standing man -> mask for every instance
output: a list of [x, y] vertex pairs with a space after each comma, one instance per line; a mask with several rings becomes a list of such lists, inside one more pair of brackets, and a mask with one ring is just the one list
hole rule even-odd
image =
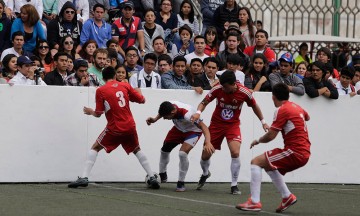
[[272, 97], [274, 104], [277, 109], [274, 115], [274, 120], [268, 132], [260, 138], [253, 141], [250, 146], [251, 148], [260, 143], [267, 143], [275, 139], [279, 131], [281, 131], [284, 141], [284, 149], [276, 148], [254, 158], [251, 162], [251, 180], [250, 184], [251, 196], [248, 201], [242, 204], [238, 204], [236, 208], [246, 211], [260, 211], [262, 207], [260, 200], [260, 196], [262, 175], [262, 169], [264, 169], [271, 178], [273, 183], [282, 196], [282, 201], [280, 205], [275, 211], [279, 213], [284, 211], [297, 201], [296, 196], [290, 192], [283, 179], [283, 175], [303, 166], [308, 162], [310, 155], [310, 144], [307, 127], [305, 121], [311, 120], [307, 112], [298, 105], [292, 102], [288, 101], [289, 97], [289, 89], [287, 85], [283, 83], [278, 83], [272, 89]]
[[160, 106], [157, 117], [149, 117], [146, 121], [148, 125], [157, 122], [161, 118], [173, 121], [174, 125], [172, 129], [168, 133], [164, 141], [161, 151], [159, 166], [159, 174], [161, 178], [161, 182], [167, 182], [167, 166], [170, 160], [170, 152], [181, 142], [181, 146], [179, 152], [179, 174], [176, 191], [179, 192], [185, 192], [185, 187], [184, 182], [189, 166], [188, 154], [195, 145], [203, 133], [205, 137], [204, 148], [202, 148], [210, 154], [212, 154], [215, 150], [210, 141], [210, 135], [208, 127], [199, 118], [196, 122], [191, 122], [190, 118], [196, 111], [192, 106], [176, 101], [165, 101]]
[[[237, 186], [237, 182], [240, 169], [240, 157], [239, 159], [241, 142], [240, 121], [240, 116], [242, 105], [246, 102], [253, 110], [253, 111], [260, 120], [265, 131], [269, 128], [264, 119], [260, 108], [257, 104], [250, 91], [245, 87], [237, 82], [235, 75], [232, 71], [225, 71], [220, 77], [220, 85], [215, 86], [202, 101], [198, 106], [197, 111], [191, 118], [193, 122], [198, 120], [201, 114], [209, 103], [215, 99], [217, 100], [216, 108], [212, 116], [209, 128], [211, 136], [211, 141], [215, 149], [220, 150], [223, 139], [226, 138], [231, 155], [231, 174], [232, 178], [231, 187], [231, 194], [241, 194]], [[209, 172], [211, 153], [203, 150], [200, 163], [203, 173], [199, 181], [197, 189], [200, 190], [204, 185], [207, 179], [212, 174]]]
[[155, 66], [156, 68], [157, 59], [156, 55], [153, 53], [149, 53], [145, 55], [144, 60], [144, 68], [137, 73], [133, 74], [130, 78], [129, 81], [130, 85], [134, 88], [144, 88], [161, 89], [161, 77], [158, 73], [154, 72]]
[[158, 189], [160, 187], [159, 183], [154, 176], [146, 156], [141, 150], [139, 145], [135, 122], [132, 115], [129, 105], [130, 101], [142, 104], [145, 103], [145, 99], [143, 95], [135, 90], [126, 82], [117, 82], [115, 78], [115, 69], [111, 67], [107, 67], [102, 71], [102, 76], [106, 83], [106, 84], [96, 90], [96, 110], [84, 106], [83, 110], [86, 115], [91, 115], [95, 117], [100, 117], [104, 112], [108, 121], [106, 127], [96, 140], [88, 154], [88, 156], [82, 177], [73, 182], [68, 185], [69, 188], [86, 187], [88, 186], [88, 178], [91, 170], [96, 160], [99, 151], [103, 149], [108, 153], [109, 153], [121, 145], [128, 155], [133, 152], [146, 172], [148, 176], [150, 176], [148, 184], [154, 189]]

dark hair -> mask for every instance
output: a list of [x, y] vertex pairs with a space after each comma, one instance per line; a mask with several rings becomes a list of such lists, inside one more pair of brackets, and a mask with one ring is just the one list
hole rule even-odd
[[272, 93], [275, 98], [280, 101], [288, 100], [289, 98], [289, 90], [288, 86], [284, 83], [276, 83], [272, 88]]
[[158, 60], [158, 64], [159, 62], [164, 60], [165, 61], [170, 65], [172, 64], [172, 58], [167, 54], [161, 54], [160, 56], [159, 54]]
[[66, 56], [68, 59], [68, 54], [64, 52], [58, 52], [54, 55], [53, 59], [54, 57], [54, 61], [57, 61], [60, 56]]
[[355, 73], [357, 72], [360, 72], [360, 66], [356, 66], [354, 67]]
[[118, 68], [122, 68], [121, 67], [125, 69], [125, 79], [129, 80], [130, 76], [129, 78], [129, 74], [126, 70], [126, 69], [125, 65], [119, 64], [118, 63], [115, 67], [115, 73], [116, 75], [116, 71]]
[[232, 53], [228, 55], [226, 59], [226, 63], [230, 63], [232, 64], [244, 66], [245, 62], [244, 59], [237, 54]]
[[268, 33], [268, 32], [263, 29], [258, 29], [260, 30], [256, 30], [258, 31], [254, 34], [257, 35], [259, 33], [264, 33], [267, 40], [269, 36]]
[[14, 41], [15, 37], [18, 36], [22, 36], [24, 40], [24, 33], [21, 31], [17, 31], [13, 33], [12, 36], [12, 41]]
[[219, 80], [221, 85], [228, 84], [233, 85], [236, 81], [236, 77], [234, 72], [229, 70], [227, 70], [220, 76]]
[[112, 79], [114, 79], [114, 77], [116, 73], [114, 68], [110, 66], [107, 67], [102, 70], [102, 75], [104, 80], [106, 81]]
[[154, 61], [156, 63], [158, 58], [157, 58], [156, 54], [152, 53], [147, 53], [144, 57], [144, 62], [148, 59], [150, 59]]
[[76, 47], [74, 43], [75, 43], [75, 42], [71, 35], [67, 35], [63, 37], [62, 37], [60, 41], [59, 48], [59, 52], [65, 52], [64, 44], [66, 39], [68, 38], [72, 38], [71, 39], [73, 42], [73, 49], [71, 50], [71, 54], [72, 58], [75, 58], [76, 52]]
[[108, 47], [113, 43], [118, 44], [118, 41], [114, 39], [111, 39], [106, 42], [106, 47], [110, 48]]
[[165, 45], [165, 41], [164, 38], [160, 35], [156, 37], [153, 39], [152, 45], [154, 45], [155, 41], [161, 39]]
[[165, 101], [161, 103], [158, 111], [159, 116], [163, 117], [168, 115], [172, 113], [171, 112], [175, 109], [174, 105], [170, 102], [169, 101]]
[[205, 41], [206, 45], [208, 41], [207, 42], [207, 38], [206, 35], [211, 33], [215, 34], [215, 38], [211, 45], [210, 46], [211, 48], [215, 48], [218, 49], [218, 35], [216, 29], [217, 28], [213, 26], [209, 26], [209, 28], [208, 26], [204, 34]]
[[191, 10], [188, 16], [189, 22], [192, 23], [194, 22], [194, 18], [195, 16], [194, 11], [194, 7], [191, 1], [189, 0], [183, 0], [180, 6], [180, 10], [179, 13], [180, 17], [184, 20], [184, 15], [181, 9], [182, 9], [183, 5], [186, 3], [190, 5]]
[[132, 50], [136, 52], [137, 56], [138, 54], [138, 49], [132, 46], [128, 47], [125, 51], [125, 55], [130, 51]]
[[225, 40], [226, 40], [231, 36], [235, 36], [239, 42], [241, 39], [241, 38], [240, 34], [239, 34], [235, 32], [230, 32], [226, 35]]
[[191, 37], [193, 34], [192, 29], [186, 24], [183, 25], [183, 26], [179, 28], [179, 36], [182, 32], [183, 31], [185, 30], [188, 31], [190, 34]]
[[196, 35], [198, 36], [195, 36], [194, 40], [194, 44], [196, 40], [200, 38], [203, 39], [204, 39], [205, 42], [205, 40], [204, 36], [200, 35]]
[[263, 22], [261, 20], [257, 20], [253, 22], [256, 24], [260, 24], [259, 25], [263, 26]]
[[173, 60], [173, 65], [174, 67], [176, 63], [181, 61], [185, 62], [186, 65], [187, 61], [184, 56], [176, 56]]
[[316, 55], [317, 55], [321, 52], [323, 52], [327, 55], [329, 60], [331, 59], [331, 52], [329, 48], [325, 47], [321, 47], [317, 52]]
[[219, 61], [214, 57], [208, 57], [204, 59], [203, 64], [203, 65], [207, 65], [210, 61], [211, 62], [215, 63], [218, 68], [219, 66]]
[[253, 28], [254, 26], [253, 20], [250, 12], [249, 8], [245, 7], [240, 7], [238, 13], [239, 14], [241, 10], [245, 10], [248, 15], [248, 18], [247, 23], [250, 39], [253, 40], [254, 36]]
[[[34, 51], [34, 55], [38, 56], [39, 57], [40, 57], [39, 52], [39, 48], [41, 44], [46, 43], [47, 43], [49, 47], [49, 44], [47, 40], [39, 39], [36, 45], [36, 47]], [[52, 58], [50, 50], [49, 51], [46, 55], [44, 59], [45, 63], [47, 64], [51, 64], [53, 62], [53, 58]]]
[[252, 58], [252, 63], [249, 69], [249, 73], [252, 74], [253, 74], [257, 73], [254, 68], [253, 62], [254, 64], [255, 59], [262, 59], [264, 63], [264, 67], [263, 68], [260, 72], [260, 73], [262, 76], [266, 76], [266, 72], [267, 70], [266, 66], [268, 62], [266, 57], [261, 53], [256, 53]]
[[99, 48], [95, 50], [93, 56], [95, 59], [97, 55], [97, 54], [101, 53], [102, 54], [106, 54], [108, 58], [108, 53], [107, 49], [103, 48]]
[[106, 10], [104, 5], [99, 3], [95, 4], [93, 7], [93, 11], [97, 10], [95, 9], [99, 7], [101, 8], [105, 11]]
[[40, 67], [43, 67], [43, 65], [41, 61], [40, 57], [39, 57], [35, 55], [34, 55], [30, 57], [30, 60], [35, 61], [33, 62], [38, 61], [40, 62]]
[[86, 47], [90, 44], [95, 44], [96, 50], [98, 47], [98, 45], [96, 41], [94, 40], [89, 40], [85, 42], [82, 47], [79, 53], [79, 54], [82, 58], [86, 60], [90, 63], [94, 62], [93, 61], [93, 56], [88, 54], [86, 51]]
[[[322, 77], [323, 78], [324, 78], [327, 72], [327, 68], [325, 64], [325, 63], [318, 61], [317, 61], [313, 62], [313, 63], [309, 65], [310, 71], [312, 71], [313, 66], [316, 66], [317, 67], [323, 72]], [[331, 70], [330, 73], [332, 73]]]
[[202, 65], [203, 65], [203, 61], [199, 58], [194, 58], [192, 59], [191, 60], [190, 65], [194, 63], [192, 62], [200, 62], [201, 64]]
[[115, 49], [111, 48], [107, 48], [108, 55], [108, 59], [113, 60], [111, 59], [115, 59], [116, 61], [116, 65], [120, 64], [120, 61], [118, 59], [118, 54]]
[[352, 67], [346, 66], [342, 68], [341, 71], [341, 76], [347, 76], [351, 78], [349, 79], [353, 79], [353, 78], [355, 74], [355, 69]]
[[3, 67], [3, 68], [6, 70], [2, 72], [4, 73], [5, 71], [8, 72], [10, 71], [9, 64], [10, 60], [15, 57], [17, 58], [17, 56], [13, 54], [7, 54], [3, 59], [2, 63]]

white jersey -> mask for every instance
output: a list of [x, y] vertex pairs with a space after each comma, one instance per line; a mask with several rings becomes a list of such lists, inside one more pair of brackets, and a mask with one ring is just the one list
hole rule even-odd
[[177, 111], [176, 116], [172, 120], [174, 124], [177, 129], [183, 132], [202, 132], [202, 130], [196, 125], [201, 121], [200, 118], [197, 122], [193, 123], [190, 120], [191, 116], [196, 113], [196, 109], [190, 105], [177, 101], [170, 101], [170, 103], [171, 103], [177, 107]]
[[[244, 85], [245, 75], [242, 71], [236, 70], [235, 74], [236, 80], [242, 84], [243, 85]], [[224, 70], [216, 72], [216, 74], [217, 76], [221, 76], [226, 70]]]

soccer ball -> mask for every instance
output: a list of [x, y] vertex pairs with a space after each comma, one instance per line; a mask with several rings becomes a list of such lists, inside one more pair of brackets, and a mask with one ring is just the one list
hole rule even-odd
[[[145, 185], [149, 188], [152, 186], [148, 183], [150, 178], [148, 175], [146, 175], [145, 180]], [[160, 175], [155, 172], [154, 171], [154, 175], [160, 185], [161, 181]]]

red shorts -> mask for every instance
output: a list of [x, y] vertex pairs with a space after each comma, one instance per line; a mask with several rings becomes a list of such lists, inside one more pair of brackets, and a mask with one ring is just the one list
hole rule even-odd
[[192, 132], [194, 131], [187, 132], [183, 132], [178, 129], [174, 126], [173, 126], [171, 130], [168, 133], [164, 141], [164, 142], [169, 143], [183, 143], [185, 142], [189, 144], [194, 147], [201, 136], [202, 134], [202, 132]]
[[109, 131], [109, 130], [105, 128], [102, 133], [101, 133], [97, 139], [97, 142], [104, 148], [107, 153], [109, 153], [115, 149], [120, 145], [122, 145], [123, 149], [125, 150], [127, 154], [129, 154], [135, 150], [139, 145], [138, 136], [136, 130], [134, 130], [134, 133], [132, 133], [124, 135], [117, 135], [110, 132]]
[[283, 149], [277, 148], [272, 150], [271, 150], [264, 153], [270, 166], [272, 170], [276, 170], [276, 169], [283, 175], [284, 175], [288, 172], [290, 172], [303, 166], [308, 162], [309, 158], [293, 151], [290, 149]]
[[237, 141], [241, 143], [241, 136], [240, 127], [238, 123], [234, 124], [223, 124], [211, 123], [209, 127], [209, 129], [211, 137], [211, 142], [215, 149], [220, 150], [223, 139], [226, 138], [228, 143], [232, 141]]

